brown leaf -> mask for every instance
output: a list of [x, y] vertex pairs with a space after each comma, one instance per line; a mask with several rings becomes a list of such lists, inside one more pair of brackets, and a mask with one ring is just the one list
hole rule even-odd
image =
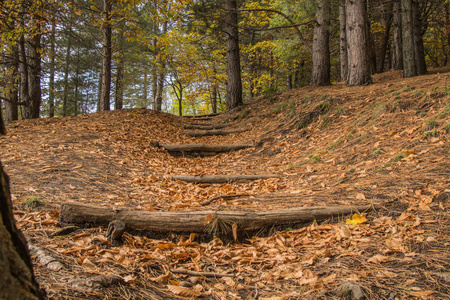
[[197, 297], [201, 296], [201, 292], [191, 289], [179, 286], [173, 285], [168, 285], [167, 287], [173, 294], [185, 297]]
[[374, 255], [374, 256], [368, 259], [367, 261], [371, 263], [376, 263], [376, 264], [387, 261], [390, 259], [389, 257], [381, 255]]

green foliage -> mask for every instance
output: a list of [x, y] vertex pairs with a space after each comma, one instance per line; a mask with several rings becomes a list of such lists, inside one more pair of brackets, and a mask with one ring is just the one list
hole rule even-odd
[[337, 147], [343, 143], [343, 139], [341, 138], [338, 139], [330, 144], [326, 149], [330, 151], [334, 151], [336, 148]]
[[450, 131], [450, 122], [448, 125], [447, 123], [444, 127], [444, 129], [448, 134]]
[[426, 131], [424, 134], [424, 138], [426, 139], [431, 137], [435, 137], [439, 136], [440, 132], [439, 131], [435, 129], [436, 130], [430, 131]]
[[251, 111], [250, 109], [245, 109], [241, 111], [240, 115], [240, 119], [246, 119], [250, 117]]
[[397, 154], [394, 156], [395, 157], [391, 159], [392, 162], [396, 162], [406, 157], [406, 154], [403, 152], [401, 152]]
[[25, 207], [26, 206], [31, 207], [36, 207], [41, 205], [42, 203], [39, 197], [37, 196], [29, 198], [24, 202]]
[[437, 125], [437, 123], [434, 118], [433, 119], [429, 119], [425, 121], [426, 125], [426, 129], [424, 129], [428, 131], [434, 129]]
[[383, 148], [377, 148], [377, 149], [373, 151], [371, 155], [372, 157], [376, 157], [383, 153], [384, 152]]

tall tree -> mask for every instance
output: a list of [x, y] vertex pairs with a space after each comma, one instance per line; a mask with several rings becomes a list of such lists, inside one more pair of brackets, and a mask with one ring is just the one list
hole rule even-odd
[[54, 104], [55, 94], [55, 54], [56, 26], [56, 21], [54, 18], [52, 21], [51, 29], [50, 42], [51, 46], [49, 56], [50, 54], [50, 68], [49, 89], [49, 98], [48, 102], [49, 106], [49, 117], [54, 117], [55, 103]]
[[103, 19], [102, 30], [103, 38], [102, 42], [103, 46], [102, 57], [102, 83], [101, 87], [100, 108], [101, 111], [105, 111], [110, 110], [110, 102], [111, 80], [112, 49], [112, 34], [111, 13], [112, 7], [111, 0], [103, 0]]
[[238, 5], [237, 0], [225, 0], [225, 11], [226, 15], [225, 22], [226, 45], [227, 57], [227, 79], [226, 98], [227, 110], [229, 110], [237, 107], [243, 103], [242, 94], [242, 86], [241, 75], [239, 43], [238, 20]]
[[5, 109], [5, 121], [10, 122], [18, 119], [18, 106], [19, 102], [18, 87], [18, 70], [19, 66], [18, 47], [19, 46], [15, 45], [10, 47], [9, 56], [6, 63], [7, 67], [7, 81], [5, 91], [5, 103], [4, 101]]
[[392, 41], [393, 39], [392, 46], [392, 66], [394, 70], [403, 70], [403, 56], [402, 49], [403, 51], [402, 40], [402, 19], [401, 4], [401, 0], [394, 0], [393, 5], [393, 32]]
[[328, 31], [330, 15], [330, 0], [316, 0], [316, 9], [314, 30], [312, 58], [312, 65], [313, 63], [311, 84], [321, 86], [330, 85], [330, 60], [329, 37], [329, 31]]
[[366, 26], [367, 26], [366, 4], [366, 0], [346, 0], [346, 31], [348, 50], [348, 65], [349, 71], [347, 85], [353, 86], [356, 85], [363, 85], [370, 84], [372, 80], [370, 73], [370, 68], [368, 56], [368, 42]]
[[346, 22], [345, 1], [347, 0], [340, 0], [339, 10], [340, 32], [340, 66], [341, 68], [340, 73], [340, 77], [341, 81], [346, 81], [348, 78], [348, 49], [346, 31]]
[[416, 49], [414, 43], [414, 30], [413, 7], [413, 0], [401, 0], [402, 18], [402, 39], [403, 51], [404, 77], [412, 77], [418, 75], [417, 69], [416, 58]]

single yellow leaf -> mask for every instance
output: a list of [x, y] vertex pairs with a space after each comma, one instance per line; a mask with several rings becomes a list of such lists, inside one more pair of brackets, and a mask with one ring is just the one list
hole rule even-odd
[[356, 213], [352, 216], [352, 219], [350, 220], [346, 220], [346, 221], [349, 225], [353, 225], [362, 224], [367, 222], [366, 214], [364, 213], [361, 215], [360, 215]]

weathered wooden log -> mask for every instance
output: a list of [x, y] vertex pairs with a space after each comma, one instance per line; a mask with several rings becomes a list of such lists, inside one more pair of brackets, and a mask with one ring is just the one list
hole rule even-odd
[[193, 124], [189, 125], [184, 125], [184, 129], [193, 129], [206, 130], [221, 129], [226, 127], [230, 125], [226, 124], [212, 124], [208, 125], [196, 124]]
[[249, 144], [225, 145], [217, 145], [195, 144], [184, 144], [178, 145], [160, 144], [159, 146], [169, 151], [169, 153], [173, 154], [189, 152], [194, 152], [198, 153], [202, 155], [212, 155], [225, 152], [235, 151], [247, 148], [253, 147], [254, 146]]
[[263, 174], [261, 175], [201, 175], [197, 176], [187, 175], [176, 175], [172, 176], [173, 179], [187, 182], [196, 183], [221, 183], [238, 181], [263, 179], [270, 178], [278, 178], [282, 176], [274, 174]]
[[248, 131], [248, 129], [245, 129], [241, 130], [213, 130], [193, 131], [186, 131], [182, 133], [193, 137], [209, 136], [218, 135], [225, 135], [237, 133], [241, 133], [247, 131]]
[[200, 118], [211, 117], [220, 115], [222, 113], [211, 113], [209, 114], [200, 115], [188, 116], [183, 116], [186, 118]]
[[231, 224], [236, 223], [239, 231], [253, 231], [278, 225], [289, 225], [300, 224], [316, 220], [322, 220], [330, 218], [349, 214], [355, 211], [364, 211], [370, 209], [371, 205], [365, 206], [353, 207], [304, 207], [252, 212], [253, 211], [215, 211], [211, 210], [183, 212], [144, 211], [136, 210], [120, 210], [96, 206], [74, 203], [65, 203], [61, 205], [60, 220], [63, 223], [98, 226], [104, 226], [113, 220], [120, 220], [124, 222], [129, 229], [163, 233], [200, 233], [205, 232], [206, 226], [204, 220], [211, 219], [221, 220], [223, 224]]

